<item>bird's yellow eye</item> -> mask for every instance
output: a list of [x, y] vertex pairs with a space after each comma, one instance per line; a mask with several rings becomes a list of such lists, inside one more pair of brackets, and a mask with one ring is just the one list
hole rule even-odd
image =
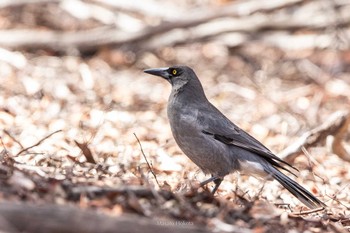
[[173, 69], [172, 72], [173, 75], [176, 75], [177, 74], [177, 70], [175, 69]]

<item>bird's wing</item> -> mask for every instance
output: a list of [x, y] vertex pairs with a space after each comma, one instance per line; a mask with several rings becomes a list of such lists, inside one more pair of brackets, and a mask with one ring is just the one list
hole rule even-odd
[[[296, 170], [297, 169], [285, 161], [275, 155], [267, 148], [261, 143], [253, 137], [237, 126], [233, 123], [227, 118], [218, 110], [213, 106], [210, 111], [200, 111], [197, 119], [199, 120], [204, 127], [202, 130], [202, 133], [213, 136], [214, 138], [222, 143], [239, 147], [254, 153], [263, 158], [273, 165], [280, 168], [285, 170], [293, 174], [290, 170], [284, 167], [279, 163], [282, 163]], [[212, 114], [214, 110], [215, 114]]]

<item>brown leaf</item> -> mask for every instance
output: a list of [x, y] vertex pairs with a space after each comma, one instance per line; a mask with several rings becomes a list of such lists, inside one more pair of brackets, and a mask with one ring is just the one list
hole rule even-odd
[[88, 147], [88, 144], [86, 143], [80, 143], [75, 140], [74, 139], [75, 144], [81, 149], [83, 154], [85, 157], [87, 161], [87, 162], [91, 163], [96, 164], [96, 162], [93, 156], [91, 151]]

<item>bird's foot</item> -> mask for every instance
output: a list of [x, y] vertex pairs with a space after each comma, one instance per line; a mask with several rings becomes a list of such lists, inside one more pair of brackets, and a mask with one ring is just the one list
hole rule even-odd
[[202, 187], [207, 184], [211, 182], [214, 182], [215, 184], [215, 186], [212, 191], [213, 196], [219, 187], [223, 179], [222, 177], [216, 176], [212, 176], [212, 177], [200, 183], [200, 187]]

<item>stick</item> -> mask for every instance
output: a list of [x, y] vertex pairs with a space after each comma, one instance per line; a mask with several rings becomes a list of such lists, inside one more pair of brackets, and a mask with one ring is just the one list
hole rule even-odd
[[150, 188], [142, 186], [125, 185], [127, 186], [109, 187], [87, 186], [80, 186], [72, 187], [66, 190], [69, 200], [78, 200], [82, 194], [86, 194], [91, 199], [101, 196], [106, 196], [115, 194], [120, 195], [124, 195], [130, 193], [138, 197], [151, 198], [157, 198], [157, 194], [167, 200], [174, 198], [174, 194], [170, 191], [164, 190], [160, 190], [156, 192]]
[[318, 212], [323, 210], [326, 208], [322, 207], [321, 207], [314, 209], [310, 210], [295, 212], [290, 213], [289, 216], [290, 217], [296, 217], [301, 215], [305, 215]]
[[52, 204], [38, 205], [26, 203], [2, 202], [0, 205], [0, 224], [1, 220], [5, 221], [6, 225], [2, 224], [0, 226], [0, 232], [16, 232], [55, 233], [61, 233], [59, 232], [72, 233], [78, 232], [83, 233], [96, 233], [94, 232], [111, 233], [117, 232], [120, 233], [152, 233], [156, 232], [179, 233], [185, 233], [189, 232], [198, 233], [206, 233], [213, 232], [206, 229], [202, 226], [195, 225], [195, 222], [186, 225], [168, 224], [177, 222], [174, 220], [169, 220], [165, 218], [153, 219], [129, 213], [130, 214], [123, 213], [117, 216], [110, 216], [105, 214], [101, 211], [90, 209], [86, 210], [71, 206], [56, 205]]
[[22, 148], [20, 149], [24, 149], [24, 146], [15, 138], [10, 134], [10, 132], [5, 129], [3, 130], [6, 135], [7, 135], [15, 142]]
[[160, 188], [160, 185], [157, 179], [156, 175], [153, 170], [146, 157], [141, 144], [140, 141], [137, 136], [136, 133], [133, 133], [135, 137], [136, 138], [138, 143], [140, 147], [141, 152], [148, 166], [150, 171], [154, 177], [159, 188]]
[[327, 136], [332, 135], [337, 135], [340, 130], [344, 127], [348, 127], [347, 123], [348, 124], [350, 116], [350, 112], [344, 112], [340, 111], [335, 113], [327, 119], [324, 123], [317, 127], [305, 133], [294, 143], [281, 152], [278, 156], [288, 162], [292, 162], [300, 153], [303, 147], [307, 148], [313, 146], [318, 143], [325, 140]]
[[62, 131], [63, 130], [58, 130], [48, 135], [42, 139], [38, 141], [38, 142], [33, 145], [23, 149], [15, 155], [17, 156], [28, 150], [41, 144], [42, 142], [50, 137], [55, 134]]
[[[234, 32], [239, 33], [243, 33], [248, 37], [254, 32], [259, 32], [268, 29], [268, 35], [274, 30], [278, 32], [293, 31], [296, 29], [306, 28], [314, 31], [319, 32], [328, 27], [337, 23], [337, 21], [331, 17], [324, 16], [324, 12], [312, 12], [312, 14], [318, 17], [300, 18], [301, 13], [291, 15], [286, 13], [273, 13], [278, 9], [295, 5], [304, 2], [300, 0], [274, 1], [276, 4], [268, 4], [272, 2], [271, 0], [264, 0], [269, 6], [259, 8], [249, 7], [244, 10], [245, 14], [239, 14], [243, 11], [234, 4], [216, 9], [218, 10], [197, 14], [189, 14], [178, 20], [162, 23], [157, 26], [151, 27], [146, 24], [141, 27], [139, 31], [133, 32], [118, 30], [114, 27], [108, 26], [74, 32], [60, 32], [52, 30], [42, 30], [20, 29], [0, 30], [0, 46], [10, 48], [28, 48], [32, 49], [39, 48], [48, 48], [60, 51], [64, 51], [68, 48], [76, 48], [81, 52], [94, 50], [102, 46], [106, 46], [121, 47], [129, 49], [135, 52], [140, 50], [145, 51], [163, 46], [170, 46], [181, 43], [189, 43], [202, 40], [209, 39], [216, 36]], [[339, 16], [342, 21], [346, 22], [350, 21], [349, 6], [339, 5]], [[309, 38], [304, 42], [296, 41], [297, 44], [303, 44], [307, 42], [322, 39], [322, 45], [333, 38], [328, 34], [320, 36], [316, 34], [316, 38]], [[262, 11], [265, 12], [273, 12], [264, 16], [260, 14], [249, 14]], [[285, 36], [277, 40], [281, 43], [285, 43]], [[317, 8], [312, 4], [318, 4], [310, 1], [310, 9]], [[341, 28], [345, 28], [349, 25], [345, 23], [338, 26]], [[272, 44], [275, 36], [269, 38]], [[319, 17], [323, 19], [320, 22]]]

